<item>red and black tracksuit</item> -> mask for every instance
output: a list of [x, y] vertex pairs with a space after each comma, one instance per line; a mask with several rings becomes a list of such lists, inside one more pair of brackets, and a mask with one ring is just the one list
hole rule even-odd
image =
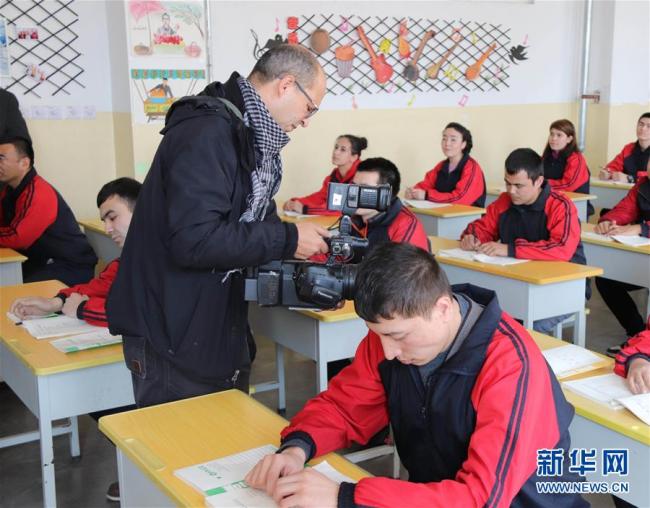
[[424, 180], [416, 184], [415, 187], [426, 191], [426, 199], [433, 202], [453, 204], [460, 204], [483, 207], [485, 203], [486, 193], [484, 174], [478, 162], [466, 154], [453, 171], [449, 171], [449, 159], [444, 160], [438, 163], [433, 169], [426, 173]]
[[86, 321], [90, 324], [97, 326], [108, 327], [105, 308], [106, 299], [117, 274], [119, 266], [119, 258], [110, 262], [98, 277], [94, 278], [85, 284], [81, 284], [61, 290], [56, 296], [65, 301], [73, 292], [90, 297], [89, 299], [81, 302], [77, 309], [77, 317], [82, 320]]
[[508, 246], [508, 255], [520, 259], [569, 261], [581, 264], [587, 264], [580, 239], [581, 229], [575, 206], [564, 194], [553, 191], [545, 181], [537, 200], [529, 205], [513, 205], [509, 194], [504, 192], [491, 204], [487, 207], [486, 214], [468, 225], [462, 235], [472, 234], [482, 243], [493, 241], [500, 241]]
[[646, 328], [628, 340], [622, 349], [616, 356], [614, 370], [615, 373], [622, 377], [627, 377], [628, 370], [630, 362], [637, 358], [643, 358], [650, 362], [650, 315], [647, 322]]
[[611, 161], [605, 166], [611, 171], [618, 172], [622, 172], [632, 177], [635, 182], [639, 176], [647, 175], [648, 160], [650, 156], [650, 146], [643, 151], [637, 141], [625, 145], [620, 153]]
[[443, 363], [423, 381], [419, 367], [386, 359], [379, 336], [370, 331], [359, 345], [353, 363], [332, 380], [327, 390], [308, 402], [282, 432], [283, 443], [301, 441], [309, 451], [309, 458], [347, 447], [353, 442], [364, 443], [390, 421], [400, 459], [409, 473], [409, 482], [379, 477], [364, 478], [355, 484], [343, 483], [339, 490], [338, 507], [359, 506], [395, 507], [402, 506], [488, 507], [555, 508], [589, 506], [577, 495], [537, 494], [535, 482], [546, 479], [537, 476], [537, 450], [559, 448], [566, 450], [563, 475], [550, 479], [554, 481], [576, 481], [577, 477], [568, 473], [569, 426], [574, 414], [572, 406], [565, 400], [558, 382], [528, 332], [500, 309], [494, 292], [466, 284], [453, 287], [454, 293], [463, 295], [485, 307], [469, 334], [455, 351], [453, 344]]
[[543, 155], [544, 175], [545, 179], [550, 185], [552, 189], [557, 191], [574, 192], [588, 194], [590, 189], [590, 172], [583, 154], [578, 151], [567, 154], [563, 152], [555, 152], [547, 148]]
[[331, 211], [327, 209], [328, 186], [330, 182], [335, 183], [351, 183], [356, 172], [357, 168], [361, 161], [358, 158], [352, 165], [343, 178], [338, 168], [334, 168], [330, 174], [324, 179], [321, 188], [316, 192], [304, 197], [297, 198], [293, 198], [300, 202], [304, 205], [303, 213], [313, 215], [340, 215], [340, 213], [335, 211]]
[[24, 282], [30, 282], [55, 279], [59, 280], [69, 286], [86, 282], [93, 277], [97, 258], [85, 236], [81, 231], [70, 208], [58, 192], [32, 168], [14, 190], [7, 185], [0, 193], [0, 247], [12, 248], [29, 258], [22, 266]]
[[[628, 338], [644, 330], [644, 320], [628, 292], [633, 290], [642, 289], [638, 286], [602, 277], [596, 277], [596, 285], [603, 299], [619, 322], [625, 328]], [[638, 182], [616, 206], [600, 218], [599, 222], [608, 221], [616, 221], [617, 225], [641, 224], [641, 236], [650, 237], [650, 181], [647, 176], [640, 176]]]

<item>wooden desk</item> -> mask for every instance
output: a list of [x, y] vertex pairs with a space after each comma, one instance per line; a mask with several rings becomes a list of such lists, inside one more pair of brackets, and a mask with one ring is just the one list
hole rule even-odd
[[111, 238], [106, 232], [103, 223], [100, 219], [90, 219], [88, 220], [81, 220], [77, 222], [82, 226], [87, 237], [88, 241], [94, 250], [98, 258], [107, 263], [121, 255], [121, 249]]
[[[599, 199], [597, 195], [593, 194], [587, 194], [572, 192], [564, 192], [565, 195], [573, 202], [577, 209], [579, 218], [581, 222], [586, 222], [588, 218], [587, 213], [587, 205], [589, 200], [594, 200]], [[486, 206], [487, 206], [495, 201], [501, 193], [506, 192], [504, 187], [493, 185], [489, 185], [486, 190]]]
[[292, 310], [284, 307], [261, 307], [252, 303], [249, 307], [249, 320], [254, 334], [264, 336], [276, 344], [276, 364], [279, 395], [278, 409], [282, 410], [286, 408], [284, 365], [284, 347], [289, 349], [316, 362], [317, 382], [317, 391], [321, 392], [327, 388], [327, 362], [354, 357], [358, 345], [368, 332], [365, 322], [359, 318], [354, 310], [353, 301], [347, 301], [342, 309], [331, 311]]
[[[40, 439], [40, 447], [44, 505], [49, 507], [56, 505], [53, 447], [52, 436], [71, 432], [71, 455], [79, 456], [79, 446], [76, 416], [134, 403], [131, 376], [124, 363], [121, 344], [69, 354], [62, 353], [49, 344], [49, 340], [35, 340], [23, 327], [17, 326], [5, 316], [14, 298], [29, 296], [52, 296], [65, 286], [57, 281], [47, 281], [14, 286], [0, 287], [0, 367], [5, 381], [27, 407], [39, 420], [39, 431], [0, 439], [0, 447], [9, 446]], [[51, 429], [53, 420], [71, 417], [71, 426], [63, 431]]]
[[590, 191], [597, 195], [598, 202], [597, 203], [599, 207], [606, 208], [613, 208], [621, 200], [625, 197], [634, 184], [628, 183], [614, 183], [610, 181], [601, 180], [597, 178], [592, 178], [590, 181]]
[[[587, 261], [591, 264], [603, 268], [604, 272], [603, 276], [607, 278], [644, 287], [650, 289], [650, 246], [636, 247], [628, 246], [615, 241], [608, 241], [587, 236], [583, 233], [593, 233], [595, 225], [591, 224], [582, 224], [582, 240]], [[650, 315], [650, 297], [645, 316]]]
[[27, 257], [9, 248], [0, 248], [0, 286], [21, 284], [23, 280], [22, 275], [22, 263], [27, 260]]
[[[205, 504], [202, 494], [175, 476], [173, 472], [178, 469], [268, 444], [279, 446], [280, 431], [288, 423], [283, 418], [240, 391], [231, 390], [100, 418], [99, 427], [116, 445], [121, 499], [121, 506], [155, 507], [172, 506], [199, 507]], [[369, 476], [366, 472], [335, 454], [329, 454], [323, 458], [342, 473], [356, 480]]]
[[338, 223], [340, 216], [316, 215], [311, 215], [307, 217], [293, 217], [282, 214], [278, 215], [283, 222], [295, 223], [308, 222], [313, 222], [327, 228], [331, 227]]
[[[442, 266], [452, 284], [471, 283], [496, 291], [501, 308], [516, 318], [522, 319], [526, 328], [532, 328], [535, 320], [571, 313], [576, 314], [574, 342], [581, 346], [585, 346], [585, 292], [586, 278], [603, 274], [603, 270], [596, 267], [556, 261], [534, 261], [508, 266], [499, 266], [452, 258], [436, 256], [437, 260]], [[459, 247], [459, 241], [435, 237], [430, 237], [433, 253], [437, 254], [441, 250]]]
[[451, 205], [442, 207], [430, 209], [424, 209], [409, 207], [412, 212], [416, 214], [418, 218], [422, 223], [427, 234], [445, 238], [458, 239], [468, 224], [479, 218], [485, 213], [485, 209], [466, 205]]
[[[615, 410], [569, 391], [563, 388], [566, 399], [575, 407], [576, 413], [570, 427], [571, 441], [571, 448], [596, 448], [598, 452], [598, 474], [591, 473], [586, 475], [588, 481], [601, 482], [628, 481], [630, 485], [630, 492], [616, 495], [637, 506], [650, 506], [650, 446], [650, 426], [645, 424], [627, 409]], [[629, 449], [629, 475], [625, 477], [614, 475], [605, 477], [600, 474], [602, 470], [602, 448]], [[568, 345], [567, 343], [537, 332], [530, 331], [541, 350]], [[574, 376], [569, 379], [578, 379], [612, 373], [615, 360], [595, 353], [608, 363], [604, 367]]]

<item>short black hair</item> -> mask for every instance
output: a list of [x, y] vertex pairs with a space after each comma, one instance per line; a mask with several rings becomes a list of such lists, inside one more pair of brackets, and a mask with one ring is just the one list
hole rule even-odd
[[508, 175], [514, 175], [521, 171], [525, 171], [527, 175], [532, 181], [536, 181], [539, 177], [544, 175], [542, 159], [539, 154], [530, 148], [518, 148], [510, 153], [505, 162], [505, 170]]
[[356, 277], [354, 302], [357, 314], [367, 322], [376, 323], [379, 318], [392, 319], [398, 316], [408, 318], [420, 316], [427, 317], [440, 297], [445, 296], [452, 296], [452, 290], [446, 275], [432, 255], [424, 250], [411, 244], [387, 242], [374, 248], [362, 262]]
[[362, 151], [366, 149], [368, 145], [367, 139], [364, 137], [360, 137], [349, 134], [344, 134], [336, 138], [346, 138], [350, 142], [351, 146], [351, 153], [354, 155], [360, 155]]
[[122, 177], [107, 183], [101, 188], [97, 196], [97, 206], [98, 208], [108, 199], [112, 196], [116, 195], [127, 202], [129, 209], [133, 212], [142, 184], [134, 179], [126, 177]]
[[399, 193], [401, 180], [399, 171], [395, 164], [389, 160], [381, 157], [377, 157], [375, 158], [369, 158], [362, 161], [357, 168], [357, 172], [379, 172], [379, 184], [388, 184], [391, 186], [393, 198]]
[[639, 121], [644, 118], [650, 118], [650, 112], [646, 112], [644, 113], [640, 116], [638, 121]]
[[473, 146], [473, 142], [471, 132], [467, 128], [460, 124], [456, 122], [451, 122], [446, 125], [445, 130], [449, 128], [455, 130], [461, 134], [463, 140], [466, 144], [465, 148], [462, 150], [463, 155], [469, 155]]
[[34, 163], [34, 152], [31, 143], [26, 140], [22, 138], [15, 138], [7, 141], [6, 140], [6, 144], [11, 144], [16, 151], [19, 157], [26, 157], [30, 159], [30, 169]]

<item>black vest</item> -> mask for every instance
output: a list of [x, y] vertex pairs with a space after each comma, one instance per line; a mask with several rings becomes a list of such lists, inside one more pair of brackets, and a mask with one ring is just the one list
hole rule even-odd
[[623, 169], [623, 173], [633, 176], [636, 180], [638, 172], [645, 172], [648, 165], [648, 161], [650, 157], [650, 147], [649, 147], [642, 151], [638, 141], [634, 145], [632, 152], [628, 156], [624, 158]]
[[[449, 170], [449, 159], [446, 160], [437, 175], [435, 185], [434, 187], [436, 191], [447, 193], [454, 191], [462, 175], [462, 173], [469, 158], [469, 155], [464, 155], [458, 164], [457, 168], [451, 172]], [[476, 201], [472, 203], [472, 206], [483, 207], [485, 204], [486, 193], [485, 188], [485, 181], [483, 176], [484, 189], [482, 194]]]

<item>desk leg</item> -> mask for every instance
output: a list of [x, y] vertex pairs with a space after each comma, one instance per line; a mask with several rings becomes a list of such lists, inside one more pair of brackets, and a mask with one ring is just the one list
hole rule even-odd
[[38, 414], [40, 438], [40, 443], [42, 478], [43, 504], [46, 507], [56, 507], [56, 494], [53, 455], [53, 445], [52, 424], [49, 401], [49, 392], [47, 384], [47, 380], [40, 376], [38, 378]]
[[78, 419], [75, 415], [74, 417], [70, 417], [70, 434], [69, 438], [70, 444], [70, 453], [72, 457], [76, 457], [80, 456], [80, 447], [79, 438], [78, 423]]
[[321, 359], [323, 356], [319, 353], [319, 358], [316, 362], [317, 372], [317, 394], [327, 389], [328, 385], [327, 370], [327, 361], [322, 361]]
[[526, 306], [526, 309], [523, 325], [526, 329], [533, 330], [534, 319], [533, 318], [533, 310], [531, 305], [530, 304]]
[[586, 319], [585, 312], [584, 308], [580, 311], [575, 313], [574, 324], [574, 332], [573, 343], [579, 346], [585, 347], [586, 341]]
[[284, 353], [284, 347], [277, 343], [275, 343], [276, 359], [276, 365], [278, 389], [278, 411], [286, 411], [286, 391], [285, 376]]

